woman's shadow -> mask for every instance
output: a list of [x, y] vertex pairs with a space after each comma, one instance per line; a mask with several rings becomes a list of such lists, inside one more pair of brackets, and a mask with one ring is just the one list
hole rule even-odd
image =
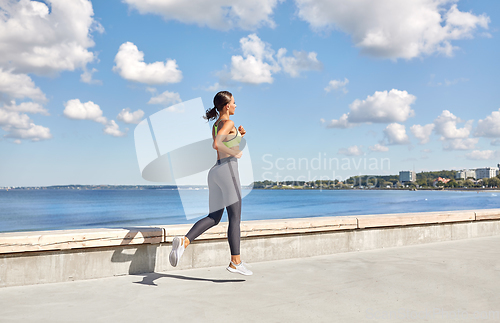
[[155, 270], [157, 250], [158, 246], [154, 244], [131, 245], [130, 243], [137, 234], [141, 233], [142, 236], [145, 236], [145, 230], [151, 230], [151, 228], [140, 228], [128, 227], [130, 228], [123, 228], [129, 230], [129, 232], [123, 240], [120, 247], [116, 247], [111, 258], [111, 262], [117, 263], [130, 262], [128, 270], [128, 275], [143, 275], [143, 280], [135, 283], [153, 286], [157, 286], [154, 281], [160, 278], [170, 278], [197, 281], [206, 281], [216, 283], [243, 282], [246, 280], [242, 279], [231, 279], [227, 280], [223, 279], [212, 279], [192, 277], [177, 275], [160, 273], [156, 273]]
[[146, 273], [141, 281], [134, 282], [134, 283], [153, 286], [157, 286], [155, 280], [162, 278], [171, 278], [184, 280], [197, 281], [203, 281], [215, 283], [226, 283], [243, 282], [247, 281], [243, 279], [216, 279], [202, 278], [179, 275], [160, 273], [153, 272], [151, 273]]
[[129, 231], [121, 242], [119, 246], [115, 247], [111, 259], [111, 263], [123, 263], [130, 262], [128, 269], [128, 274], [136, 274], [152, 272], [154, 271], [156, 263], [156, 258], [158, 245], [153, 243], [135, 244], [131, 244], [131, 242], [139, 233], [144, 237], [151, 235], [151, 231], [156, 232], [155, 228], [128, 227], [124, 229]]

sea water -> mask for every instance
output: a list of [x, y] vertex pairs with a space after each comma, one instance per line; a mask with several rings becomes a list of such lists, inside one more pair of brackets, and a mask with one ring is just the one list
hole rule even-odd
[[[159, 190], [155, 189], [137, 190], [62, 190], [18, 190], [0, 191], [0, 232], [68, 229], [104, 227], [108, 228], [193, 223], [208, 212], [207, 198], [209, 190], [193, 190], [188, 193], [192, 195], [190, 208], [199, 210], [198, 218], [187, 219], [177, 190]], [[495, 191], [421, 191], [371, 190], [262, 190], [254, 189], [243, 199], [242, 220], [280, 219], [291, 218], [352, 215], [439, 211], [496, 208], [500, 208], [500, 198]], [[227, 221], [225, 213], [222, 221]]]

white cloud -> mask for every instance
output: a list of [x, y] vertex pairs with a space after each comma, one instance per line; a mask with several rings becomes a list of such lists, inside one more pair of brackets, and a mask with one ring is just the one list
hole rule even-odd
[[380, 0], [376, 1], [368, 0], [351, 1], [337, 0], [295, 0], [298, 8], [298, 16], [309, 23], [312, 28], [316, 30], [335, 28], [345, 32], [350, 35], [353, 42], [365, 54], [377, 57], [396, 59], [400, 58], [409, 59], [439, 53], [451, 56], [456, 48], [450, 42], [460, 39], [473, 38], [475, 32], [479, 27], [487, 29], [491, 19], [484, 14], [476, 15], [469, 12], [462, 12], [457, 9], [456, 0]]
[[467, 159], [474, 160], [491, 160], [496, 159], [500, 156], [499, 151], [487, 150], [479, 151], [481, 150], [475, 150], [465, 155]]
[[500, 137], [500, 108], [498, 111], [494, 111], [488, 116], [484, 119], [478, 121], [477, 127], [474, 133], [475, 136], [493, 138]]
[[277, 57], [278, 62], [282, 67], [284, 72], [289, 74], [292, 77], [298, 77], [302, 71], [310, 71], [314, 70], [318, 71], [322, 69], [322, 63], [318, 61], [316, 52], [310, 52], [308, 53], [304, 51], [293, 51], [293, 57], [289, 56], [289, 57], [284, 56], [288, 50], [282, 48], [278, 50]]
[[115, 57], [115, 61], [116, 65], [113, 67], [113, 71], [117, 72], [122, 78], [132, 81], [149, 84], [174, 83], [180, 82], [182, 78], [182, 73], [179, 69], [175, 60], [168, 59], [165, 63], [161, 62], [156, 62], [148, 64], [144, 62], [144, 53], [138, 50], [137, 46], [130, 42], [125, 42], [120, 47], [118, 52]]
[[[53, 0], [47, 2], [22, 0], [20, 1], [2, 1], [0, 12], [0, 101], [5, 103], [0, 109], [0, 125], [4, 131], [8, 132], [4, 137], [13, 138], [15, 143], [20, 143], [22, 139], [29, 139], [33, 141], [43, 140], [52, 138], [49, 128], [34, 124], [26, 113], [37, 113], [48, 115], [48, 111], [40, 104], [47, 101], [45, 94], [37, 87], [27, 73], [33, 73], [41, 75], [53, 75], [65, 70], [72, 71], [79, 68], [85, 69], [86, 64], [94, 60], [96, 55], [88, 49], [94, 46], [91, 33], [95, 31], [104, 32], [103, 27], [93, 19], [92, 3], [87, 0], [75, 1]], [[15, 99], [30, 99], [35, 102], [23, 102], [16, 104]]]
[[180, 99], [180, 94], [176, 92], [172, 92], [166, 91], [158, 95], [152, 97], [148, 102], [148, 104], [158, 104], [167, 105], [174, 104], [182, 102], [181, 97]]
[[[103, 113], [99, 106], [91, 101], [83, 103], [78, 99], [74, 99], [66, 102], [63, 114], [70, 119], [83, 120], [88, 120], [100, 123], [104, 125], [103, 133], [117, 137], [125, 136], [128, 129], [124, 132], [120, 131], [117, 123], [113, 120], [109, 120], [101, 114]], [[136, 118], [140, 113], [138, 113], [139, 110], [131, 114], [126, 108], [118, 116], [118, 118], [123, 117], [123, 120], [136, 121], [132, 118]]]
[[467, 150], [474, 149], [476, 144], [477, 144], [479, 139], [477, 138], [468, 138], [464, 139], [460, 138], [458, 139], [454, 139], [446, 140], [443, 144], [443, 149], [446, 150]]
[[95, 59], [95, 54], [87, 49], [95, 45], [90, 34], [94, 31], [103, 32], [102, 26], [93, 19], [93, 13], [92, 2], [85, 0], [78, 1], [56, 0], [49, 1], [50, 8], [44, 3], [40, 1], [23, 1], [2, 1], [0, 16], [0, 65], [16, 73], [26, 73], [51, 74], [66, 70], [72, 71], [78, 68], [82, 68], [88, 63]]
[[[30, 139], [33, 141], [38, 141], [52, 138], [49, 128], [34, 124], [26, 113], [37, 113], [45, 115], [49, 115], [48, 111], [39, 103], [46, 101], [46, 97], [40, 89], [36, 87], [29, 76], [22, 74], [13, 74], [9, 72], [4, 72], [0, 67], [0, 102], [5, 102], [0, 108], [0, 127], [7, 132], [5, 138], [14, 138], [16, 143], [20, 143], [22, 139]], [[38, 101], [38, 102], [23, 102], [16, 104], [15, 98], [21, 99], [28, 98]]]
[[132, 112], [130, 112], [130, 108], [125, 108], [127, 109], [124, 109], [118, 114], [117, 119], [125, 123], [133, 124], [137, 124], [140, 122], [144, 115], [144, 111], [140, 110], [140, 109], [136, 111]]
[[416, 97], [410, 94], [406, 91], [400, 91], [395, 88], [390, 91], [376, 91], [371, 97], [369, 94], [365, 100], [361, 100], [357, 99], [349, 105], [350, 112], [342, 115], [340, 119], [336, 120], [334, 119], [329, 123], [328, 127], [339, 128], [348, 128], [354, 126], [358, 123], [368, 122], [379, 123], [404, 122], [410, 117], [414, 116], [414, 112], [411, 108], [411, 104], [415, 103]]
[[376, 91], [373, 96], [369, 96], [364, 100], [356, 100], [350, 105], [349, 122], [374, 122], [378, 123], [393, 122], [404, 122], [410, 117], [414, 116], [414, 112], [411, 108], [410, 105], [414, 103], [416, 99], [416, 96], [410, 94], [406, 91], [401, 91], [394, 89], [390, 91]]
[[470, 133], [472, 126], [472, 120], [468, 121], [463, 128], [457, 128], [457, 123], [465, 122], [457, 117], [447, 110], [443, 110], [442, 114], [435, 119], [434, 122], [435, 127], [434, 130], [437, 134], [441, 135], [441, 140], [454, 139], [463, 139], [468, 137]]
[[71, 119], [85, 120], [89, 120], [97, 122], [103, 124], [107, 124], [107, 118], [102, 116], [103, 112], [98, 105], [91, 101], [83, 103], [78, 99], [68, 100], [65, 104], [65, 108], [63, 112], [64, 116], [65, 116]]
[[29, 128], [31, 122], [32, 122], [28, 115], [19, 113], [15, 111], [8, 111], [0, 107], [0, 125], [4, 130], [9, 131], [6, 129], [16, 128], [20, 128], [25, 129]]
[[100, 80], [96, 80], [92, 78], [94, 73], [98, 71], [96, 68], [92, 68], [90, 71], [85, 68], [82, 74], [80, 76], [80, 80], [85, 83], [90, 84], [96, 84], [101, 85], [102, 83], [102, 81]]
[[202, 88], [203, 90], [211, 92], [216, 92], [220, 90], [221, 88], [221, 84], [220, 86], [219, 82], [217, 82], [212, 85], [207, 87]]
[[444, 109], [440, 116], [434, 120], [435, 129], [434, 129], [435, 133], [441, 135], [440, 141], [441, 139], [443, 142], [443, 150], [467, 150], [474, 149], [479, 139], [477, 138], [468, 138], [471, 132], [473, 120], [466, 121], [463, 128], [457, 128], [457, 123], [461, 123], [465, 122], [449, 111]]
[[35, 123], [30, 123], [28, 128], [14, 128], [7, 130], [10, 132], [4, 137], [11, 138], [16, 138], [15, 142], [18, 143], [20, 142], [19, 139], [29, 139], [33, 141], [39, 141], [53, 138], [49, 128], [33, 124]]
[[410, 143], [408, 135], [406, 133], [405, 126], [401, 124], [395, 123], [391, 123], [383, 130], [386, 140], [387, 138], [388, 144], [395, 145], [403, 145], [408, 144]]
[[348, 92], [346, 88], [346, 86], [349, 82], [350, 81], [346, 78], [345, 77], [343, 81], [339, 80], [331, 80], [327, 86], [324, 90], [327, 92], [329, 92], [333, 90], [339, 90], [346, 94]]
[[[342, 129], [351, 128], [357, 125], [356, 124], [350, 123], [349, 123], [347, 114], [343, 114], [338, 120], [334, 119], [333, 119], [329, 122], [326, 125], [327, 128], [340, 128]], [[326, 121], [323, 119], [321, 119], [321, 122], [324, 124]]]
[[142, 14], [150, 13], [160, 15], [166, 20], [176, 20], [183, 23], [194, 24], [220, 30], [228, 30], [235, 27], [250, 30], [263, 26], [275, 27], [275, 23], [271, 18], [272, 13], [278, 2], [283, 0], [255, 0], [251, 1], [243, 0], [215, 0], [211, 1], [201, 0], [189, 0], [191, 1], [177, 0], [162, 1], [154, 0], [124, 0], [125, 3], [136, 9]]
[[9, 101], [12, 99], [18, 99], [29, 98], [35, 101], [44, 102], [47, 100], [44, 93], [37, 87], [29, 76], [24, 74], [15, 74], [9, 71], [5, 71], [0, 66], [0, 101]]
[[[322, 64], [318, 61], [316, 52], [294, 51], [292, 56], [285, 56], [287, 50], [284, 48], [279, 49], [276, 55], [270, 44], [264, 42], [255, 34], [251, 34], [247, 37], [240, 38], [240, 46], [244, 56], [236, 55], [231, 57], [231, 64], [230, 71], [227, 76], [234, 81], [253, 84], [270, 83], [274, 83], [273, 74], [283, 71], [293, 77], [299, 76], [301, 72], [322, 69]], [[220, 73], [226, 77], [225, 73]]]
[[492, 140], [490, 143], [491, 145], [496, 146], [500, 146], [500, 139], [494, 139], [496, 140]]
[[245, 83], [257, 84], [264, 83], [273, 83], [272, 73], [275, 73], [281, 70], [281, 68], [273, 57], [274, 52], [269, 44], [265, 43], [255, 34], [252, 34], [247, 37], [244, 37], [240, 39], [241, 48], [243, 52], [243, 56], [237, 55], [231, 57], [231, 70], [230, 75], [232, 80]]
[[119, 127], [113, 119], [106, 124], [104, 129], [103, 130], [104, 133], [115, 137], [121, 137], [126, 135], [126, 132], [123, 132], [119, 130]]
[[375, 144], [374, 146], [370, 146], [369, 148], [371, 151], [380, 152], [385, 152], [389, 150], [389, 148], [380, 144]]
[[7, 111], [21, 112], [32, 113], [39, 113], [45, 115], [49, 115], [48, 111], [40, 104], [35, 102], [23, 102], [18, 105], [16, 105], [16, 101], [12, 100], [9, 105], [5, 104], [1, 107], [0, 108]]
[[424, 126], [418, 125], [414, 125], [410, 127], [410, 129], [414, 137], [415, 136], [418, 140], [419, 138], [419, 144], [424, 144], [429, 142], [431, 133], [435, 126], [434, 124], [428, 124]]
[[240, 55], [231, 57], [231, 78], [236, 81], [246, 83], [254, 84], [267, 83], [273, 83], [272, 72], [280, 71], [278, 65], [272, 66], [267, 63], [258, 60], [253, 56], [251, 56], [244, 58]]
[[[14, 74], [8, 71], [4, 71], [0, 66], [0, 103], [5, 102], [0, 108], [0, 126], [6, 133], [5, 138], [14, 138], [16, 143], [20, 143], [22, 139], [30, 139], [33, 141], [38, 141], [52, 138], [49, 128], [34, 124], [26, 113], [37, 113], [45, 115], [49, 115], [48, 111], [39, 103], [47, 101], [44, 93], [37, 87], [29, 76], [24, 74]], [[23, 102], [16, 104], [16, 99], [24, 99], [27, 98], [37, 101], [38, 102]]]
[[20, 139], [30, 139], [33, 141], [38, 141], [52, 138], [49, 128], [37, 125], [35, 125], [28, 115], [21, 113], [18, 111], [10, 111], [3, 108], [5, 107], [0, 107], [0, 127], [8, 133], [4, 137], [16, 139], [16, 143], [20, 143]]
[[361, 146], [354, 145], [347, 148], [348, 149], [344, 148], [339, 149], [338, 153], [343, 155], [352, 156], [358, 156], [363, 155], [363, 151], [361, 150]]

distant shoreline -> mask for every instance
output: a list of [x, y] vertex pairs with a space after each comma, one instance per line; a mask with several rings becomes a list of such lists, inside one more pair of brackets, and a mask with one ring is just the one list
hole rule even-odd
[[[178, 190], [207, 190], [209, 186], [183, 186], [179, 187], [175, 185], [55, 185], [57, 186], [7, 187], [0, 187], [0, 191], [21, 190]], [[326, 190], [333, 191], [337, 190], [348, 191], [479, 191], [496, 191], [500, 192], [499, 188], [428, 188], [413, 189], [409, 188], [337, 188], [305, 187], [281, 187], [259, 188], [254, 188], [246, 186], [242, 186], [243, 189], [266, 190], [302, 190], [306, 191], [313, 190]]]

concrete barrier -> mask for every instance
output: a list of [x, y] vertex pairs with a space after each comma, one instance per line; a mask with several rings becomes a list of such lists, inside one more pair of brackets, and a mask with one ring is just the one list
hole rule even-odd
[[141, 228], [133, 227], [135, 228], [111, 229], [92, 229], [70, 230], [48, 231], [20, 232], [0, 233], [0, 254], [21, 252], [38, 251], [76, 249], [84, 248], [128, 245], [132, 245], [148, 243], [162, 243], [164, 235], [162, 228], [147, 227]]
[[384, 227], [402, 226], [421, 224], [446, 223], [453, 222], [471, 221], [475, 220], [475, 211], [444, 211], [440, 212], [427, 212], [415, 213], [393, 214], [365, 215], [361, 216], [357, 216], [358, 222], [358, 228], [363, 228]]
[[[253, 262], [313, 256], [444, 241], [488, 236], [500, 234], [500, 209], [452, 211], [435, 212], [305, 218], [276, 220], [244, 221], [241, 225], [241, 252], [243, 261]], [[183, 235], [191, 228], [190, 224], [149, 227], [139, 227], [116, 229], [95, 229], [5, 233], [0, 234], [0, 287], [37, 284], [107, 277], [121, 275], [168, 271], [173, 269], [168, 262], [172, 238], [177, 235]], [[226, 237], [227, 223], [221, 223], [199, 237], [187, 248], [177, 269], [183, 269], [227, 265], [229, 258], [229, 250]]]

